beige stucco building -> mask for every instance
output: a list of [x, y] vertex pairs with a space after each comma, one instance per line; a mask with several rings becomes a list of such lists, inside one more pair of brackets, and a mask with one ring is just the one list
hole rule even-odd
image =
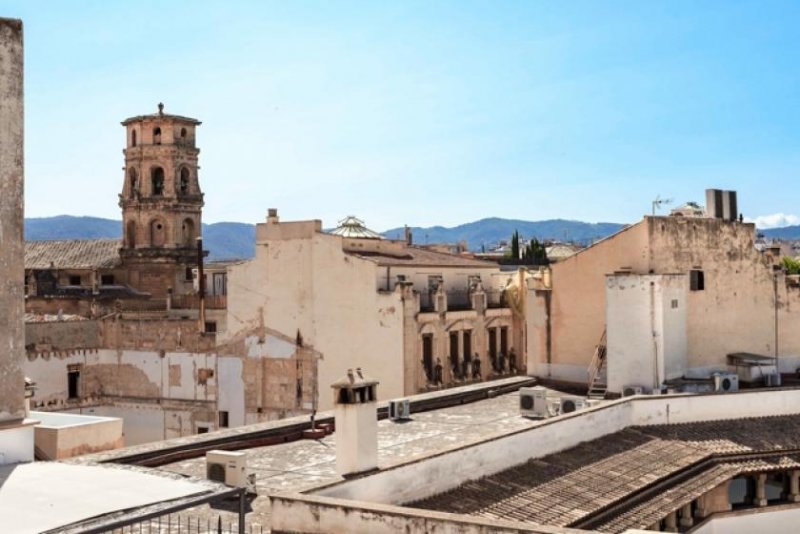
[[[781, 373], [795, 373], [800, 357], [800, 291], [796, 277], [786, 275], [779, 266], [780, 258], [759, 252], [754, 246], [755, 230], [754, 224], [709, 217], [647, 216], [643, 220], [553, 266], [547, 276], [531, 281], [527, 304], [528, 322], [528, 368], [533, 374], [558, 381], [586, 384], [591, 360], [608, 327], [608, 372], [641, 364], [642, 360], [653, 360], [642, 372], [653, 378], [641, 385], [655, 387], [665, 380], [677, 378], [707, 378], [712, 372], [729, 369], [728, 354], [749, 353], [777, 359]], [[630, 377], [622, 372], [622, 378], [609, 376], [609, 392], [618, 393], [624, 379], [644, 379], [641, 374]]]
[[[521, 274], [502, 272], [496, 264], [411, 246], [405, 241], [390, 241], [367, 232], [343, 229], [354, 222], [346, 220], [336, 232], [324, 233], [320, 221], [281, 222], [273, 209], [265, 222], [257, 226], [255, 259], [230, 267], [228, 274], [228, 306], [227, 331], [220, 334], [220, 343], [267, 326], [320, 353], [318, 383], [330, 384], [349, 368], [367, 367], [381, 384], [381, 399], [391, 398], [524, 370], [524, 324], [521, 314], [514, 312], [510, 300], [524, 298], [524, 292], [509, 291], [509, 287], [518, 287]], [[329, 396], [320, 395], [320, 409], [331, 408]], [[516, 300], [517, 310], [522, 311], [521, 300]]]

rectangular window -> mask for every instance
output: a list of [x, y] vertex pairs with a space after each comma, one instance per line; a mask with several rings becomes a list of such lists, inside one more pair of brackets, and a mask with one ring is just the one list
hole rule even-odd
[[463, 349], [462, 356], [463, 354], [463, 359], [468, 361], [472, 358], [471, 335], [471, 331], [466, 329], [463, 333]]
[[217, 326], [215, 321], [206, 321], [205, 324], [205, 332], [208, 333], [216, 333], [217, 331]]
[[79, 275], [70, 275], [68, 279], [69, 283], [69, 285], [74, 286], [80, 286], [81, 284], [81, 276]]
[[701, 270], [690, 270], [690, 291], [700, 291], [704, 290], [705, 283], [704, 278], [704, 272]]
[[114, 285], [115, 282], [114, 275], [110, 274], [103, 274], [105, 275], [101, 275], [101, 285]]
[[218, 416], [218, 424], [219, 428], [228, 428], [229, 424], [229, 412], [227, 411], [219, 411]]
[[197, 433], [200, 434], [204, 434], [209, 432], [209, 427], [207, 426], [198, 426], [197, 429]]
[[80, 371], [76, 369], [69, 369], [68, 372], [68, 399], [75, 399], [79, 398], [79, 393]]
[[185, 281], [192, 281], [193, 279], [193, 269], [190, 267], [186, 267], [185, 270]]
[[677, 309], [679, 304], [677, 299], [672, 299], [671, 304], [671, 308], [673, 309]]

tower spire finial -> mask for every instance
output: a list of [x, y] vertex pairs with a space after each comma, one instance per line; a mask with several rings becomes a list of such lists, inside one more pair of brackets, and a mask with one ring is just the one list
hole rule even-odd
[[162, 102], [159, 102], [158, 107], [158, 111], [159, 115], [163, 115], [163, 111], [164, 105]]

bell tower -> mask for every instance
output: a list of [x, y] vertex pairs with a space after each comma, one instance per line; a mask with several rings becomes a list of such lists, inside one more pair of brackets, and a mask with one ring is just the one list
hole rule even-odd
[[169, 287], [178, 295], [192, 290], [191, 268], [197, 265], [197, 238], [201, 236], [201, 213], [204, 202], [198, 179], [198, 149], [195, 143], [196, 127], [202, 123], [196, 119], [175, 115], [165, 114], [163, 104], [158, 103], [158, 113], [128, 118], [121, 123], [126, 129], [126, 147], [123, 151], [125, 162], [125, 177], [119, 204], [122, 209], [123, 229], [123, 246], [120, 253], [128, 274], [128, 283], [140, 290], [151, 293], [153, 297], [165, 297]]

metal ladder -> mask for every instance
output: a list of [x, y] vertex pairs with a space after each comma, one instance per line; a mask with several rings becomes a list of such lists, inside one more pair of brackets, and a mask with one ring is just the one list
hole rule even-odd
[[605, 364], [606, 360], [606, 332], [605, 327], [600, 341], [596, 347], [595, 351], [588, 369], [588, 391], [587, 396], [591, 399], [604, 399], [607, 389], [607, 369]]

